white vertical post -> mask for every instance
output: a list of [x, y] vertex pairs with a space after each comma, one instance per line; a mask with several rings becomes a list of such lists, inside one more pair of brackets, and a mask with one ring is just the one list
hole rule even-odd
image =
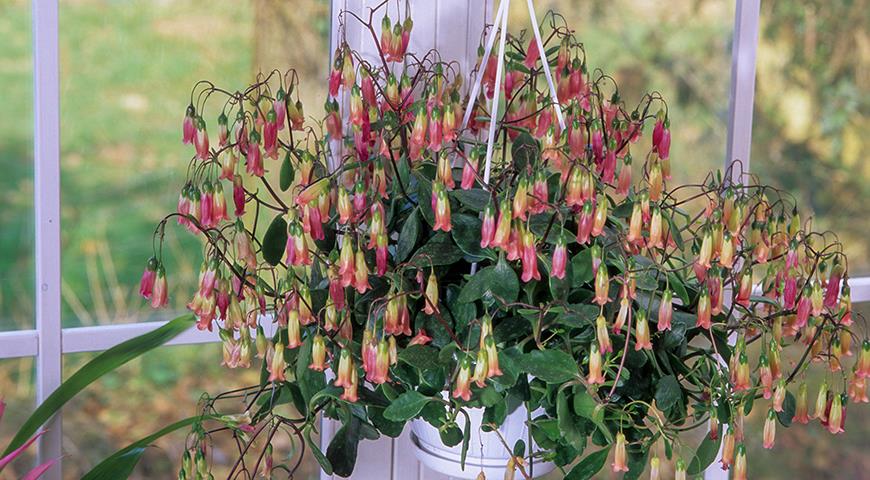
[[[36, 286], [35, 305], [38, 352], [36, 363], [36, 403], [42, 403], [62, 382], [60, 207], [59, 116], [58, 6], [57, 0], [34, 0], [32, 16], [33, 28], [34, 126], [34, 178], [35, 234], [35, 270]], [[60, 458], [62, 448], [61, 415], [59, 412], [45, 427], [48, 431], [38, 442], [38, 462]], [[41, 478], [47, 480], [61, 480], [61, 468], [59, 462]]]
[[[728, 133], [726, 149], [725, 167], [726, 171], [733, 166], [729, 180], [736, 183], [742, 181], [743, 174], [749, 172], [752, 134], [752, 125], [756, 69], [756, 55], [758, 40], [760, 0], [736, 0], [732, 49], [731, 84], [729, 102]], [[728, 480], [728, 471], [722, 470], [718, 464], [714, 463], [705, 470], [705, 480]], [[729, 345], [736, 343], [736, 336], [732, 334], [729, 338]], [[721, 458], [721, 449], [717, 458]], [[739, 164], [734, 163], [739, 160]]]
[[750, 159], [756, 68], [756, 54], [758, 39], [760, 0], [737, 0], [735, 13], [732, 52], [731, 82], [728, 125], [727, 150], [725, 164], [726, 170], [738, 159], [742, 166], [734, 166], [748, 172]]

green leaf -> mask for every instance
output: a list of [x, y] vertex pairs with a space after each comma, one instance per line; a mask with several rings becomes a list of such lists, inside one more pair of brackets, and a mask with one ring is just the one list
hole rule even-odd
[[512, 144], [511, 153], [514, 164], [517, 169], [521, 170], [528, 166], [532, 166], [536, 164], [540, 154], [540, 150], [538, 145], [534, 138], [527, 132], [522, 132], [514, 139]]
[[262, 249], [263, 257], [270, 265], [275, 266], [280, 262], [285, 250], [288, 236], [287, 229], [287, 224], [283, 217], [283, 214], [280, 214], [273, 219], [263, 238]]
[[389, 420], [396, 421], [406, 421], [417, 416], [426, 404], [429, 403], [430, 399], [416, 391], [411, 390], [402, 394], [389, 405], [384, 412], [384, 417]]
[[338, 430], [329, 445], [326, 453], [326, 457], [333, 468], [333, 472], [337, 475], [344, 477], [348, 477], [352, 474], [356, 461], [358, 450], [358, 445], [360, 438], [360, 421], [355, 415], [351, 415], [348, 423]]
[[568, 474], [565, 478], [565, 480], [589, 480], [602, 469], [608, 457], [610, 448], [608, 447], [590, 454], [577, 464]]
[[674, 375], [668, 375], [661, 377], [657, 383], [655, 395], [656, 404], [659, 409], [663, 411], [667, 411], [681, 400], [682, 394], [680, 384]]
[[721, 440], [721, 435], [717, 436], [717, 440], [711, 440], [709, 435], [705, 435], [703, 439], [696, 450], [687, 470], [688, 475], [692, 476], [701, 474], [715, 459], [718, 454]]
[[464, 469], [468, 451], [470, 443], [471, 433], [471, 423], [469, 415], [463, 411], [465, 414], [465, 427], [463, 430], [463, 438], [461, 450], [461, 468]]
[[313, 442], [310, 436], [311, 428], [304, 428], [304, 439], [306, 444], [311, 451], [324, 473], [328, 475], [332, 475], [333, 471], [332, 465], [320, 448], [317, 442]]
[[572, 258], [571, 262], [573, 273], [573, 281], [575, 286], [586, 284], [593, 280], [592, 250], [590, 248], [586, 248]]
[[467, 255], [471, 257], [475, 260], [479, 260], [486, 257], [488, 253], [494, 257], [489, 251], [485, 250], [480, 247], [480, 232], [482, 223], [480, 219], [473, 216], [462, 214], [455, 214], [452, 218], [452, 228], [451, 232], [454, 240], [459, 248]]
[[455, 190], [450, 194], [459, 201], [462, 205], [471, 210], [478, 212], [484, 211], [491, 198], [491, 194], [483, 189], [474, 188], [467, 190]]
[[314, 395], [326, 387], [325, 374], [308, 368], [311, 362], [311, 353], [313, 337], [309, 336], [305, 340], [300, 348], [296, 362], [296, 373], [297, 383], [300, 389], [305, 404], [307, 404]]
[[579, 374], [577, 365], [572, 356], [562, 351], [561, 350], [534, 350], [520, 357], [520, 369], [548, 383], [563, 383], [576, 378]]
[[563, 299], [567, 298], [573, 286], [575, 285], [573, 281], [573, 262], [567, 263], [564, 277], [560, 279], [551, 274], [549, 276], [549, 285], [552, 298], [557, 299]]
[[376, 428], [383, 434], [393, 438], [400, 436], [405, 426], [405, 422], [395, 422], [384, 418], [383, 413], [386, 409], [381, 407], [369, 406], [367, 409], [369, 419]]
[[463, 431], [455, 424], [447, 427], [439, 432], [440, 438], [443, 444], [448, 447], [453, 447], [460, 444], [464, 439]]
[[787, 391], [783, 402], [783, 408], [781, 412], [777, 412], [776, 414], [779, 421], [784, 427], [790, 427], [793, 418], [795, 414], [796, 404], [795, 396], [789, 391]]
[[181, 429], [210, 418], [210, 416], [203, 417], [198, 415], [174, 423], [125, 447], [102, 461], [82, 477], [82, 480], [115, 480], [129, 477], [139, 460], [151, 443], [164, 436], [177, 430]]
[[683, 305], [687, 305], [691, 304], [688, 293], [683, 282], [679, 278], [675, 273], [669, 272], [668, 276], [670, 287], [677, 296], [683, 303]]
[[405, 260], [412, 251], [417, 242], [420, 226], [420, 220], [416, 208], [411, 211], [401, 229], [398, 240], [395, 257], [397, 262], [401, 262]]
[[294, 176], [294, 172], [290, 157], [289, 151], [283, 160], [280, 171], [279, 186], [282, 191], [287, 191], [290, 187], [292, 183]]
[[453, 240], [449, 233], [439, 232], [430, 238], [428, 242], [418, 249], [416, 254], [412, 258], [411, 263], [419, 267], [424, 267], [444, 265], [451, 265], [459, 261], [464, 255]]
[[592, 420], [594, 416], [595, 410], [598, 404], [592, 396], [582, 387], [575, 387], [573, 399], [573, 406], [575, 413], [581, 416]]
[[569, 404], [568, 397], [565, 389], [559, 391], [556, 408], [559, 431], [564, 438], [576, 449], [581, 450], [585, 448], [586, 442], [586, 435], [578, 426], [573, 413]]
[[20, 446], [29, 438], [73, 397], [86, 387], [107, 373], [114, 370], [135, 358], [167, 342], [192, 326], [194, 320], [193, 315], [189, 314], [177, 318], [152, 331], [117, 345], [100, 354], [77, 371], [57, 388], [26, 420], [7, 447], [3, 457]]
[[398, 360], [406, 363], [411, 366], [420, 370], [426, 370], [438, 368], [437, 358], [439, 352], [435, 349], [431, 347], [423, 345], [411, 345], [399, 353]]
[[515, 301], [519, 293], [519, 282], [515, 272], [502, 257], [495, 266], [486, 267], [470, 277], [469, 281], [463, 286], [457, 301], [463, 303], [469, 303], [482, 298], [493, 298], [500, 303], [510, 303]]

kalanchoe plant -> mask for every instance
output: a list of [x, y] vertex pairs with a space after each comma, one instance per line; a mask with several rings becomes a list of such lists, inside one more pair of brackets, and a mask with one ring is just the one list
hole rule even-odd
[[[274, 437], [288, 431], [301, 453], [308, 447], [326, 471], [350, 475], [359, 440], [399, 435], [407, 421], [420, 417], [439, 429], [447, 445], [469, 444], [468, 408], [485, 408], [483, 429], [496, 429], [516, 406], [525, 404], [539, 460], [551, 461], [564, 471], [597, 472], [612, 452], [612, 470], [636, 476], [648, 466], [654, 479], [665, 456], [675, 463], [678, 477], [703, 471], [723, 444], [722, 467], [746, 478], [744, 417], [753, 406], [767, 410], [763, 446], [773, 448], [776, 427], [817, 420], [833, 434], [844, 431], [846, 402], [867, 402], [865, 381], [870, 372], [870, 343], [853, 332], [847, 261], [834, 234], [813, 232], [788, 196], [735, 168], [710, 175], [700, 184], [671, 187], [671, 126], [665, 101], [656, 93], [645, 95], [636, 107], [626, 106], [612, 77], [589, 68], [583, 45], [551, 14], [545, 42], [560, 105], [551, 101], [537, 44], [526, 34], [507, 37], [503, 85], [497, 81], [496, 53], [479, 61], [483, 88], [464, 127], [466, 77], [432, 51], [421, 58], [406, 51], [412, 22], [382, 17], [382, 37], [376, 38], [373, 9], [364, 24], [380, 54], [370, 62], [344, 43], [336, 49], [323, 122], [304, 122], [295, 72], [267, 74], [242, 91], [231, 92], [201, 81], [184, 116], [183, 140], [196, 148], [176, 210], [157, 226], [156, 250], [143, 275], [141, 292], [156, 308], [166, 304], [167, 276], [161, 257], [165, 226], [174, 220], [204, 240], [199, 284], [189, 304], [200, 329], [219, 330], [227, 368], [260, 367], [262, 383], [207, 400], [204, 411], [226, 424], [216, 429], [194, 427], [179, 478], [209, 478], [206, 448], [215, 432], [229, 432], [238, 439], [239, 458], [230, 474], [293, 471], [299, 460], [272, 464]], [[489, 125], [488, 101], [499, 87], [503, 101], [488, 171], [487, 146], [478, 134]], [[310, 439], [320, 413], [343, 424], [325, 455]], [[810, 412], [806, 372], [813, 363], [831, 371]], [[242, 397], [245, 408], [220, 418], [216, 400]], [[683, 444], [681, 431], [710, 426], [701, 446]], [[521, 447], [509, 463], [527, 477]], [[287, 402], [296, 407], [296, 418], [280, 412]]]

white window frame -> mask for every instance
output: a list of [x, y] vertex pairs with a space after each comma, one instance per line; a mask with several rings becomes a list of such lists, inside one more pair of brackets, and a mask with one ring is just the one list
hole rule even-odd
[[[67, 353], [100, 351], [159, 327], [167, 322], [156, 322], [74, 328], [61, 328], [60, 160], [58, 21], [58, 0], [32, 0], [32, 14], [34, 146], [35, 289], [35, 329], [0, 332], [0, 358], [36, 357], [36, 399], [37, 405], [59, 386], [62, 380], [62, 355]], [[732, 50], [731, 82], [727, 150], [725, 162], [726, 169], [739, 159], [747, 171], [750, 157], [760, 5], [760, 0], [736, 0]], [[62, 457], [61, 413], [48, 424], [48, 433], [39, 439], [38, 462]], [[186, 345], [220, 341], [216, 333], [190, 329], [171, 341], [168, 345]], [[870, 301], [870, 277], [850, 279], [853, 302]], [[43, 477], [47, 480], [61, 480], [61, 469], [58, 464]], [[724, 478], [716, 468], [705, 475], [707, 479]]]

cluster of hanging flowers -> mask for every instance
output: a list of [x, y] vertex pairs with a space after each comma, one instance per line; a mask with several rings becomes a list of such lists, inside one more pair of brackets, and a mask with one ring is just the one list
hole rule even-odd
[[[845, 431], [846, 403], [868, 403], [866, 384], [870, 371], [870, 342], [855, 335], [846, 261], [839, 243], [814, 232], [784, 196], [733, 169], [679, 192], [671, 188], [671, 127], [667, 106], [658, 95], [647, 95], [636, 109], [627, 110], [609, 76], [590, 75], [582, 45], [561, 30], [546, 65], [534, 40], [507, 60], [501, 73], [495, 53], [480, 60], [481, 93], [470, 101], [463, 77], [452, 65], [433, 61], [404, 65], [412, 23], [383, 17], [379, 46], [383, 65], [369, 64], [345, 44], [335, 51], [321, 131], [305, 124], [301, 101], [294, 99], [295, 73], [268, 75], [222, 104], [211, 143], [207, 129], [207, 100], [227, 92], [199, 83], [183, 119], [183, 141], [195, 148], [176, 211], [158, 226], [159, 245], [170, 217], [202, 239], [204, 256], [195, 293], [187, 304], [201, 330], [217, 329], [223, 344], [223, 364], [230, 368], [248, 367], [261, 358], [269, 382], [291, 382], [304, 372], [331, 372], [342, 402], [359, 402], [362, 389], [408, 382], [399, 369], [402, 351], [416, 346], [453, 344], [451, 370], [442, 385], [454, 402], [469, 402], [502, 375], [503, 350], [516, 346], [497, 334], [498, 324], [520, 305], [540, 317], [527, 348], [559, 349], [556, 337], [576, 331], [576, 324], [544, 337], [550, 312], [571, 306], [553, 295], [536, 305], [510, 303], [492, 293], [461, 327], [455, 310], [458, 292], [471, 282], [471, 263], [507, 265], [532, 296], [538, 286], [563, 282], [595, 313], [569, 344], [578, 367], [575, 381], [606, 405], [628, 375], [625, 358], [634, 352], [651, 359], [690, 332], [710, 345], [696, 355], [708, 361], [701, 403], [714, 439], [722, 432], [722, 467], [746, 478], [743, 418], [746, 403], [758, 396], [766, 402], [763, 447], [774, 447], [777, 424], [787, 413], [796, 424], [816, 420], [833, 435]], [[167, 306], [167, 275], [160, 246], [144, 271], [139, 292], [155, 307]], [[820, 385], [813, 413], [808, 404], [808, 367], [817, 364], [847, 380]], [[496, 88], [505, 102], [495, 138], [499, 148], [481, 142], [477, 134], [487, 126]], [[621, 430], [615, 437], [613, 472], [628, 471], [626, 448], [644, 440]], [[807, 352], [792, 366], [783, 359], [790, 350]], [[553, 91], [548, 90], [541, 76], [552, 65]], [[660, 458], [652, 455], [651, 472], [658, 479]], [[678, 461], [676, 474], [686, 476], [685, 462]], [[453, 246], [460, 254], [443, 259]], [[474, 328], [460, 339], [459, 328]]]

